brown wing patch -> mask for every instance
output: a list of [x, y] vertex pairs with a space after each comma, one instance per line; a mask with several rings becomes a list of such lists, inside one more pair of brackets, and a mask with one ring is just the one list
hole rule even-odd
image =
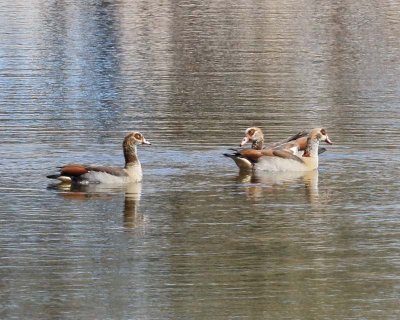
[[273, 151], [272, 149], [257, 150], [253, 149], [245, 149], [238, 152], [238, 154], [242, 157], [247, 159], [253, 163], [258, 161], [259, 159], [260, 158], [264, 156], [274, 156]]
[[281, 158], [294, 160], [300, 162], [300, 163], [304, 163], [304, 161], [300, 158], [299, 157], [292, 154], [291, 152], [283, 150], [274, 150], [273, 153], [273, 155]]
[[88, 170], [86, 166], [78, 164], [70, 164], [63, 166], [60, 171], [61, 175], [70, 176], [79, 176], [88, 172]]
[[307, 142], [308, 136], [304, 136], [306, 137], [302, 137], [296, 140], [297, 145], [298, 143], [299, 149], [300, 150], [305, 150], [307, 146]]
[[265, 156], [273, 156], [273, 150], [271, 149], [263, 149], [265, 150], [261, 150], [262, 155]]
[[263, 155], [262, 151], [253, 149], [247, 149], [239, 151], [240, 156], [245, 158], [252, 162], [254, 162], [258, 160], [259, 158], [263, 156]]
[[270, 148], [277, 149], [289, 149], [293, 147], [297, 146], [299, 150], [305, 150], [307, 145], [307, 136], [302, 136], [294, 140], [291, 140], [287, 142], [276, 143], [271, 145]]

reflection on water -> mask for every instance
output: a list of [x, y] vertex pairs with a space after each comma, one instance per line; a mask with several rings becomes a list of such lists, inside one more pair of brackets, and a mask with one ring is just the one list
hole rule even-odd
[[106, 201], [121, 193], [124, 194], [124, 203], [122, 215], [123, 217], [123, 225], [127, 228], [138, 230], [140, 228], [144, 233], [145, 223], [145, 217], [138, 211], [140, 200], [142, 187], [142, 183], [131, 183], [117, 186], [104, 184], [92, 184], [84, 185], [60, 183], [48, 185], [49, 189], [57, 190], [60, 196], [67, 200], [76, 201], [74, 200], [89, 201], [95, 199], [100, 199]]
[[[210, 1], [40, 1], [0, 0], [0, 168], [2, 181], [0, 188], [0, 314], [3, 319], [367, 319], [398, 319], [400, 217], [398, 167], [399, 149], [400, 53], [400, 4], [395, 1]], [[252, 125], [265, 128], [266, 141], [278, 141], [298, 131], [324, 125], [336, 143], [321, 156], [319, 171], [303, 175], [260, 175], [237, 177], [237, 165], [221, 155], [242, 140], [244, 130]], [[125, 189], [100, 186], [48, 190], [45, 175], [59, 164], [73, 162], [122, 164], [121, 137], [131, 130], [141, 130], [154, 146], [139, 151], [144, 174], [143, 185], [133, 185]]]
[[145, 219], [143, 215], [138, 211], [139, 207], [142, 186], [141, 183], [130, 183], [127, 187], [125, 194], [124, 207], [124, 211], [123, 215], [124, 219], [124, 226], [128, 228], [142, 228], [144, 232], [145, 223]]
[[[237, 178], [237, 182], [244, 183], [247, 196], [251, 199], [261, 198], [265, 197], [265, 193], [274, 194], [279, 198], [281, 196], [290, 196], [291, 193], [295, 193], [298, 198], [304, 197], [311, 204], [318, 204], [320, 200], [319, 196], [318, 181], [318, 170], [306, 172], [277, 172], [273, 173], [267, 172], [240, 172]], [[303, 190], [292, 187], [300, 183], [303, 185]]]

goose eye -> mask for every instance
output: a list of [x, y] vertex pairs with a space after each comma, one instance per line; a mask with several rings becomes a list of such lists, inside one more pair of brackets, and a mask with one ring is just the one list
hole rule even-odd
[[322, 135], [326, 135], [326, 130], [325, 129], [321, 129], [321, 131], [320, 131]]
[[139, 133], [135, 133], [134, 135], [135, 139], [140, 140], [142, 139], [142, 135]]
[[256, 130], [252, 129], [248, 131], [248, 135], [250, 136], [254, 135], [255, 131]]

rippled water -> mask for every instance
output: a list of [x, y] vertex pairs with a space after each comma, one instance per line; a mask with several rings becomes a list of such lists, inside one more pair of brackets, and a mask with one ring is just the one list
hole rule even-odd
[[[346, 3], [326, 1], [214, 1], [18, 1], [5, 1], [0, 4], [0, 114], [1, 182], [0, 283], [1, 319], [74, 319], [397, 319], [400, 315], [398, 300], [400, 289], [399, 147], [400, 49], [399, 41], [400, 5], [391, 1]], [[239, 144], [246, 128], [253, 125], [263, 127], [268, 141], [279, 140], [301, 129], [324, 125], [334, 143], [321, 157], [319, 173], [301, 174], [241, 176], [232, 161], [221, 154]], [[98, 186], [70, 190], [51, 185], [45, 178], [56, 166], [70, 162], [123, 164], [121, 141], [128, 131], [141, 130], [152, 145], [138, 150], [144, 172], [144, 183], [121, 188]]]

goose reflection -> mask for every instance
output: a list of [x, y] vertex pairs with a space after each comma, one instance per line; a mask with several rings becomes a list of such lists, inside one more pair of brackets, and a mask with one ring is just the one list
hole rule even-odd
[[143, 215], [138, 211], [141, 195], [142, 184], [139, 182], [134, 182], [118, 186], [108, 186], [105, 184], [90, 184], [86, 185], [68, 184], [53, 184], [48, 186], [49, 189], [53, 189], [59, 191], [59, 193], [64, 199], [85, 201], [93, 199], [101, 199], [108, 200], [118, 195], [121, 191], [125, 193], [123, 211], [123, 227], [131, 229], [138, 229], [142, 228], [144, 232], [145, 220]]
[[[306, 199], [309, 203], [314, 204], [319, 203], [318, 172], [317, 170], [306, 172], [281, 172], [277, 173], [265, 172], [240, 172], [236, 179], [240, 183], [246, 184], [245, 187], [247, 197], [254, 200], [262, 197], [266, 194], [273, 194], [279, 196], [291, 191], [291, 190], [296, 183], [302, 182], [304, 185]], [[296, 197], [300, 196], [296, 193]]]
[[144, 216], [138, 212], [141, 194], [141, 190], [142, 186], [141, 183], [130, 183], [127, 187], [125, 194], [124, 205], [124, 215], [123, 213], [124, 221], [124, 226], [131, 229], [140, 227], [144, 227], [145, 223]]

